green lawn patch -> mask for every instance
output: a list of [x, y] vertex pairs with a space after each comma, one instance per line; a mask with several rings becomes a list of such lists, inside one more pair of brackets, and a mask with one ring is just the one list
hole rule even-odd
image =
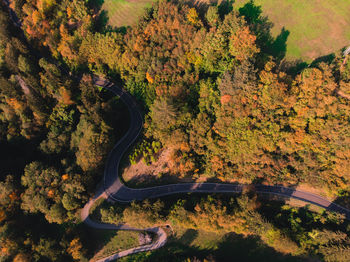
[[[262, 7], [262, 14], [267, 17], [274, 24], [271, 31], [274, 37], [278, 36], [283, 28], [290, 32], [286, 43], [287, 47], [286, 54], [286, 59], [296, 59], [300, 58], [305, 61], [309, 62], [319, 57], [327, 55], [336, 51], [350, 44], [350, 1], [326, 0], [321, 1], [317, 0], [255, 0], [254, 4]], [[237, 10], [249, 2], [248, 0], [236, 0], [234, 6]]]
[[144, 12], [147, 7], [151, 7], [153, 0], [105, 0], [102, 6], [102, 10], [106, 11], [108, 19], [108, 25], [113, 26], [111, 27], [131, 26], [137, 23], [138, 19], [142, 16]]
[[120, 231], [114, 232], [112, 231], [114, 235], [102, 248], [94, 257], [92, 260], [97, 260], [111, 255], [115, 253], [135, 247], [139, 246], [138, 236], [139, 232], [125, 231]]

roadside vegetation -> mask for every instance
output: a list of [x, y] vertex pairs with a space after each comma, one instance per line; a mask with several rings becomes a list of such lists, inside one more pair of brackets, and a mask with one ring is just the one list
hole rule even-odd
[[[252, 261], [261, 257], [265, 261], [271, 261], [275, 257], [276, 261], [310, 261], [310, 259], [322, 259], [326, 261], [346, 261], [350, 258], [348, 234], [349, 223], [341, 215], [325, 211], [311, 212], [307, 206], [301, 208], [291, 207], [278, 201], [270, 202], [265, 199], [259, 199], [251, 193], [246, 193], [235, 198], [229, 195], [192, 195], [162, 198], [157, 200], [139, 202], [126, 205], [105, 203], [96, 210], [103, 222], [119, 224], [124, 222], [135, 227], [170, 224], [173, 231], [170, 235], [168, 244], [162, 249], [144, 254], [138, 254], [124, 259], [123, 261], [163, 261], [169, 254], [177, 254], [168, 258], [169, 261], [192, 261], [196, 258], [200, 261], [227, 261], [235, 255], [245, 261]], [[229, 248], [230, 243], [236, 245]], [[245, 249], [243, 245], [248, 245]]]
[[116, 231], [118, 232], [114, 232], [114, 236], [108, 241], [108, 243], [103, 246], [98, 253], [96, 253], [92, 259], [93, 261], [107, 257], [115, 253], [135, 247], [139, 246], [140, 245], [139, 240], [139, 232], [125, 231]]
[[[159, 1], [146, 11], [137, 24], [125, 30], [108, 28], [96, 1], [68, 0], [14, 0], [9, 3], [21, 23], [21, 29], [14, 26], [6, 6], [1, 1], [0, 8], [0, 261], [86, 261], [94, 255], [96, 246], [79, 219], [80, 210], [92, 195], [102, 177], [104, 165], [108, 152], [128, 128], [128, 113], [124, 105], [105, 90], [94, 86], [92, 73], [107, 77], [121, 84], [138, 99], [145, 112], [144, 141], [136, 146], [129, 159], [132, 164], [143, 157], [147, 163], [156, 161], [157, 154], [163, 149], [172, 150], [167, 161], [170, 167], [168, 175], [194, 179], [223, 182], [244, 180], [248, 183], [282, 184], [295, 187], [306, 184], [331, 193], [343, 204], [349, 205], [350, 143], [349, 126], [350, 59], [344, 60], [340, 48], [328, 60], [320, 59], [308, 66], [284, 63], [288, 39], [271, 34], [270, 21], [259, 12], [251, 14], [248, 10], [261, 10], [252, 2], [237, 11], [227, 2], [210, 6], [172, 1]], [[259, 209], [260, 203], [248, 198], [177, 197], [175, 202], [161, 200], [104, 208], [99, 215], [103, 221], [115, 223], [124, 222], [142, 228], [171, 222], [174, 227], [224, 233], [231, 242], [230, 232], [240, 235], [237, 239], [254, 238], [251, 243], [263, 244], [272, 253], [287, 253], [295, 257], [312, 256], [329, 262], [349, 258], [348, 228], [342, 217], [327, 213], [319, 214], [278, 206], [265, 213]], [[175, 236], [168, 249], [137, 255], [140, 262], [146, 255], [164, 257], [167, 250], [179, 254], [179, 259], [194, 259], [196, 249], [188, 256]], [[212, 256], [220, 261], [220, 255], [209, 251], [198, 256], [202, 259]]]
[[151, 163], [156, 161], [156, 155], [159, 151], [161, 149], [161, 145], [159, 141], [155, 141], [149, 142], [145, 140], [138, 144], [137, 145], [129, 156], [129, 159], [131, 164], [135, 164], [136, 162], [142, 158], [142, 162], [143, 161], [148, 165]]

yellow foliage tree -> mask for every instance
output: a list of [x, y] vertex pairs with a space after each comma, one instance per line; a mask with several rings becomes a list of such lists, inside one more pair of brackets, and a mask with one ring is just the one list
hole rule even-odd
[[259, 49], [255, 46], [256, 36], [252, 34], [247, 26], [244, 27], [240, 28], [232, 35], [232, 36], [230, 40], [230, 53], [236, 57], [237, 59], [241, 61], [253, 56], [255, 53], [259, 52]]
[[190, 8], [187, 14], [187, 18], [189, 22], [193, 25], [198, 26], [196, 25], [200, 25], [200, 22], [198, 14], [195, 8], [191, 8], [191, 10]]
[[1, 209], [0, 212], [0, 222], [1, 222], [6, 219], [7, 216], [6, 215], [5, 211]]
[[8, 98], [10, 99], [6, 99], [6, 103], [11, 106], [14, 110], [18, 110], [22, 108], [22, 105], [21, 104], [17, 99], [13, 98]]
[[60, 87], [59, 91], [61, 96], [61, 101], [66, 105], [70, 105], [75, 103], [71, 100], [71, 92], [64, 87], [62, 87], [64, 86]]
[[31, 261], [31, 259], [29, 255], [24, 253], [20, 253], [16, 255], [13, 261], [14, 262], [27, 262]]
[[154, 84], [154, 79], [147, 71], [146, 76], [146, 78], [148, 82], [152, 84], [153, 82]]
[[69, 246], [67, 250], [67, 252], [71, 255], [73, 259], [77, 260], [81, 260], [82, 256], [83, 256], [82, 252], [82, 248], [83, 248], [82, 244], [79, 238], [76, 238], [71, 241]]

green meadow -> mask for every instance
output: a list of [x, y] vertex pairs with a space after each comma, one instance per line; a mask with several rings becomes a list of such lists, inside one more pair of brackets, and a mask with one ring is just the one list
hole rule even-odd
[[[287, 47], [286, 58], [292, 59], [296, 59], [300, 58], [308, 62], [319, 57], [327, 55], [340, 49], [350, 44], [350, 0], [259, 0], [255, 0], [254, 4], [261, 7], [263, 16], [267, 16], [269, 20], [274, 24], [271, 31], [273, 36], [277, 36], [281, 32], [282, 28], [289, 31], [289, 33], [286, 44]], [[237, 10], [250, 1], [244, 0], [237, 0], [234, 5]]]
[[114, 27], [129, 26], [133, 25], [137, 22], [138, 18], [142, 15], [147, 7], [151, 7], [153, 0], [104, 0], [104, 2], [101, 9], [107, 12], [108, 19], [108, 24]]

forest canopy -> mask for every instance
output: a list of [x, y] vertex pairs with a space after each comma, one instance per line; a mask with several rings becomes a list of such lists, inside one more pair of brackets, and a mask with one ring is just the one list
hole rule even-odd
[[[276, 51], [275, 46], [281, 47], [280, 38], [271, 36], [268, 21], [262, 16], [252, 17], [248, 8], [233, 12], [228, 4], [199, 6], [193, 3], [161, 0], [148, 9], [135, 26], [124, 29], [113, 29], [105, 26], [94, 1], [69, 0], [11, 0], [10, 7], [14, 14], [1, 1], [0, 18], [0, 161], [2, 168], [0, 175], [0, 245], [8, 247], [0, 250], [0, 261], [84, 261], [89, 257], [88, 240], [79, 223], [79, 211], [92, 195], [101, 178], [107, 154], [128, 128], [128, 114], [124, 105], [105, 90], [94, 85], [93, 74], [103, 76], [123, 85], [142, 105], [145, 119], [144, 137], [155, 150], [170, 149], [171, 175], [215, 181], [296, 185], [307, 184], [347, 196], [349, 190], [350, 158], [350, 59], [344, 59], [339, 49], [332, 60], [315, 62], [307, 66], [299, 67], [284, 60], [285, 47]], [[218, 210], [213, 210], [214, 200], [198, 202], [194, 210], [185, 209], [179, 202], [168, 215], [162, 215], [162, 203], [134, 203], [123, 211], [123, 216], [136, 224], [142, 222], [133, 220], [142, 215], [151, 224], [165, 217], [180, 224], [179, 216], [187, 214], [190, 219], [181, 221], [191, 228], [205, 227], [209, 230], [224, 229], [250, 234], [257, 229], [245, 231], [244, 226], [256, 224], [238, 220], [236, 224], [224, 226], [230, 218], [238, 219], [242, 211], [226, 212], [232, 206], [218, 202]], [[302, 229], [295, 230], [306, 238], [296, 242], [309, 252], [315, 244], [323, 247], [320, 257], [334, 253], [334, 245], [325, 245], [340, 236], [348, 253], [348, 238], [342, 233], [334, 235], [328, 231], [317, 230], [318, 217], [312, 229], [326, 238], [314, 244]], [[276, 243], [285, 236], [254, 211], [255, 215], [266, 229], [277, 234]], [[32, 221], [39, 221], [42, 227], [31, 228]], [[207, 214], [215, 213], [212, 223]]]

